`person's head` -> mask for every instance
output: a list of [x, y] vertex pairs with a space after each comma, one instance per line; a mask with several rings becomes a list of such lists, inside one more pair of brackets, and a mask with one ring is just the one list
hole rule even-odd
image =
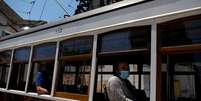
[[119, 62], [115, 65], [114, 70], [115, 75], [123, 79], [127, 79], [129, 76], [129, 64], [126, 62]]

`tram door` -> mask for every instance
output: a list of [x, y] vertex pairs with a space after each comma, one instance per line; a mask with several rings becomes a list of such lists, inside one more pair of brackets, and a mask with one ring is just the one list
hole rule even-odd
[[201, 101], [201, 53], [188, 53], [184, 54], [180, 54], [166, 55], [162, 56], [163, 57], [162, 68], [162, 92], [162, 101]]

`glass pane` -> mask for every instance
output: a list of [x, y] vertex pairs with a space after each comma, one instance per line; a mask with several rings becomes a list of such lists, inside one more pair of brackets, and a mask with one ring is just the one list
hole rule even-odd
[[2, 51], [4, 52], [0, 52], [0, 64], [3, 63], [10, 63], [11, 53], [11, 51]]
[[143, 72], [150, 72], [150, 66], [146, 64], [143, 64]]
[[88, 95], [88, 90], [90, 82], [90, 72], [91, 68], [90, 63], [91, 65], [90, 61], [74, 61], [69, 63], [68, 61], [64, 60], [62, 60], [60, 65], [59, 80], [57, 88], [57, 91], [62, 92], [67, 92], [71, 93], [84, 94]]
[[177, 63], [179, 64], [175, 64], [175, 72], [194, 72], [194, 69], [192, 64], [186, 63]]
[[109, 79], [109, 78], [113, 76], [112, 74], [98, 74], [97, 85], [96, 92], [99, 93], [104, 93], [104, 88], [105, 88], [107, 83]]
[[[33, 62], [32, 65], [31, 72], [29, 80], [29, 83], [28, 92], [35, 92], [45, 94], [43, 93], [47, 94], [50, 94], [51, 90], [52, 82], [53, 75], [54, 65], [54, 61], [40, 61], [38, 62]], [[45, 88], [45, 92], [44, 90]]]
[[8, 78], [8, 74], [10, 66], [10, 64], [0, 64], [0, 88], [5, 88], [7, 83]]
[[164, 23], [160, 25], [160, 29], [159, 32], [161, 35], [161, 40], [162, 46], [167, 46], [182, 45], [193, 44], [197, 43], [201, 43], [201, 16], [199, 15], [197, 16], [196, 16], [180, 19], [173, 21]]
[[30, 49], [31, 48], [19, 48], [21, 49], [16, 49], [14, 55], [14, 61], [21, 61], [28, 62], [29, 61]]
[[130, 70], [130, 72], [137, 72], [137, 66], [138, 68], [137, 64], [129, 64]]
[[130, 75], [128, 79], [132, 84], [133, 85], [138, 89], [140, 88], [138, 88], [139, 86], [139, 75]]
[[27, 76], [28, 64], [24, 63], [14, 63], [12, 68], [10, 80], [9, 85], [9, 89], [21, 90], [24, 91], [25, 89], [26, 80]]
[[51, 60], [55, 58], [56, 48], [56, 43], [46, 43], [48, 44], [44, 44], [36, 46], [34, 48], [33, 60], [35, 61], [36, 60]]
[[145, 26], [143, 27], [133, 28], [128, 29], [124, 29], [107, 33], [101, 36], [100, 39], [100, 44], [99, 51], [102, 52], [120, 51], [127, 50], [143, 48], [147, 48], [150, 42], [150, 28], [149, 26]]
[[60, 48], [61, 46], [61, 55], [64, 56], [77, 55], [82, 54], [91, 53], [92, 48], [93, 44], [93, 42], [92, 37], [82, 37], [80, 38], [67, 40], [61, 43]]
[[144, 90], [147, 97], [150, 97], [150, 75], [141, 75], [141, 89]]
[[98, 72], [113, 72], [113, 65], [99, 65], [98, 68]]
[[162, 65], [164, 69], [162, 73], [162, 88], [166, 88], [167, 89], [162, 89], [162, 100], [167, 101], [200, 101], [201, 97], [199, 96], [201, 92], [201, 53], [189, 53], [187, 54], [178, 54], [165, 56], [168, 57], [165, 64], [164, 62]]

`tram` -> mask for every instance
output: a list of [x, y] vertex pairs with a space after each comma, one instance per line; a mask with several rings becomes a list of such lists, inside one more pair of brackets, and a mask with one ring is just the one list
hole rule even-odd
[[[119, 2], [80, 14], [55, 22], [50, 23], [40, 26], [6, 37], [0, 39], [0, 100], [7, 101], [17, 100], [22, 101], [80, 101], [104, 101], [104, 88], [108, 80], [113, 74], [114, 65], [118, 60], [123, 60], [129, 62], [130, 72], [129, 80], [136, 88], [144, 91], [147, 97], [147, 101], [201, 101], [201, 13], [201, 0], [124, 0]], [[48, 74], [48, 78], [47, 82], [49, 89], [48, 94], [40, 94], [36, 93], [36, 73], [43, 68]]]

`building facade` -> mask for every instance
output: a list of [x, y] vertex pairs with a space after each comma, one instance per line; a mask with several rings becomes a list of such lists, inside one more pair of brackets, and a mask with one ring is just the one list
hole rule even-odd
[[46, 23], [48, 22], [42, 21], [36, 21], [26, 20], [22, 18], [15, 12], [2, 0], [0, 2], [0, 38], [11, 34], [15, 34], [15, 33], [23, 30], [23, 27], [29, 26], [27, 27], [33, 27], [41, 25]]

